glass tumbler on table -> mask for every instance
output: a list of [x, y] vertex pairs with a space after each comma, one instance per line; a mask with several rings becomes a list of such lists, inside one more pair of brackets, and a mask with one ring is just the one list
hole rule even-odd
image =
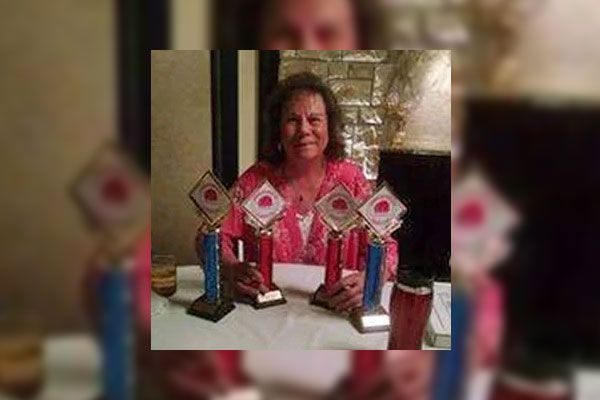
[[177, 288], [176, 259], [171, 255], [154, 255], [152, 258], [152, 288], [155, 293], [165, 297], [170, 297], [176, 292]]
[[18, 313], [7, 313], [0, 316], [0, 394], [5, 394], [18, 399], [31, 399], [37, 396], [42, 389], [44, 380], [43, 353], [43, 341], [40, 323], [33, 315]]

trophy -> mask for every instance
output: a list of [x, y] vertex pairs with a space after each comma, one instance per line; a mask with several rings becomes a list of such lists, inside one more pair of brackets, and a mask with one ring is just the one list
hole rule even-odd
[[148, 228], [150, 206], [147, 179], [134, 165], [127, 154], [118, 144], [108, 143], [99, 149], [72, 184], [71, 193], [83, 212], [93, 232], [100, 234], [99, 255], [97, 261], [97, 289], [99, 325], [98, 331], [102, 364], [102, 385], [103, 399], [132, 399], [133, 361], [133, 328], [132, 321], [134, 303], [131, 295], [134, 269], [139, 267], [135, 264], [134, 255], [143, 231]]
[[401, 217], [406, 213], [407, 208], [395, 195], [387, 184], [383, 183], [370, 198], [365, 201], [358, 209], [358, 213], [366, 224], [369, 232], [369, 239], [363, 295], [362, 308], [351, 316], [351, 322], [359, 332], [364, 333], [390, 330], [390, 317], [381, 304], [381, 291], [383, 283], [385, 254], [386, 250], [384, 238], [400, 227], [402, 223]]
[[232, 311], [235, 307], [230, 298], [222, 293], [223, 286], [221, 282], [220, 263], [219, 225], [229, 211], [233, 203], [225, 187], [211, 171], [206, 171], [188, 194], [196, 206], [199, 213], [205, 224], [202, 241], [204, 273], [205, 277], [204, 286], [204, 294], [193, 302], [186, 312], [190, 314], [216, 322]]
[[342, 270], [343, 266], [341, 256], [343, 239], [345, 232], [354, 226], [357, 219], [356, 210], [357, 206], [352, 194], [348, 191], [344, 185], [340, 183], [335, 186], [330, 192], [318, 201], [315, 207], [320, 214], [323, 221], [330, 229], [328, 236], [327, 243], [325, 273], [325, 283], [321, 284], [311, 299], [311, 304], [329, 309], [329, 305], [327, 300], [331, 294], [330, 290], [341, 278]]
[[285, 202], [283, 198], [273, 186], [266, 180], [261, 184], [242, 202], [242, 207], [252, 219], [257, 228], [258, 234], [258, 267], [263, 279], [265, 286], [270, 289], [267, 293], [259, 294], [253, 301], [252, 305], [257, 309], [260, 309], [287, 303], [282, 293], [272, 281], [273, 261], [273, 243], [272, 226], [275, 221], [280, 217], [284, 210]]

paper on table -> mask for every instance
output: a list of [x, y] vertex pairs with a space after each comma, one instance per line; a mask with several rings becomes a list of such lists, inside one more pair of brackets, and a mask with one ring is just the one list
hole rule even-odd
[[575, 374], [575, 400], [594, 400], [600, 398], [600, 369], [579, 369]]
[[436, 283], [435, 286], [432, 313], [426, 331], [426, 340], [429, 345], [439, 347], [450, 348], [451, 344], [451, 285], [448, 283]]

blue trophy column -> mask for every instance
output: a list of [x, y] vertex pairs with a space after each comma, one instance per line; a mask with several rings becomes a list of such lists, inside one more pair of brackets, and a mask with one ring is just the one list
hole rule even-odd
[[203, 238], [204, 262], [205, 284], [205, 293], [207, 302], [212, 303], [216, 303], [219, 298], [219, 233], [216, 229], [215, 231], [211, 231], [205, 234]]
[[372, 242], [368, 244], [367, 253], [367, 260], [363, 299], [363, 311], [369, 311], [377, 307], [380, 303], [381, 267], [385, 252], [385, 248], [383, 243], [376, 242]]
[[457, 400], [463, 398], [466, 372], [467, 340], [470, 321], [470, 317], [471, 307], [469, 298], [465, 289], [458, 285], [453, 288], [451, 301], [452, 313], [451, 311], [452, 325], [451, 350], [437, 352], [437, 362], [432, 399], [435, 400]]
[[100, 281], [101, 336], [102, 368], [102, 382], [104, 397], [108, 400], [126, 400], [132, 398], [133, 362], [131, 354], [132, 348], [132, 336], [131, 327], [132, 311], [130, 279], [128, 272], [122, 266], [110, 267], [102, 273]]

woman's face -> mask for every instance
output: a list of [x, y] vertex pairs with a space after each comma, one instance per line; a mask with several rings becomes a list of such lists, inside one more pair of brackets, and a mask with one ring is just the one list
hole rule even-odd
[[308, 161], [322, 158], [329, 140], [328, 133], [328, 122], [326, 108], [324, 101], [321, 95], [317, 93], [305, 91], [301, 91], [294, 94], [290, 100], [284, 105], [281, 118], [281, 140], [287, 160]]
[[349, 0], [276, 0], [270, 2], [271, 6], [268, 10], [263, 24], [264, 28], [261, 39], [261, 48], [274, 50], [291, 49], [324, 50], [329, 49], [350, 50], [359, 48], [357, 31], [354, 20], [353, 8]]

